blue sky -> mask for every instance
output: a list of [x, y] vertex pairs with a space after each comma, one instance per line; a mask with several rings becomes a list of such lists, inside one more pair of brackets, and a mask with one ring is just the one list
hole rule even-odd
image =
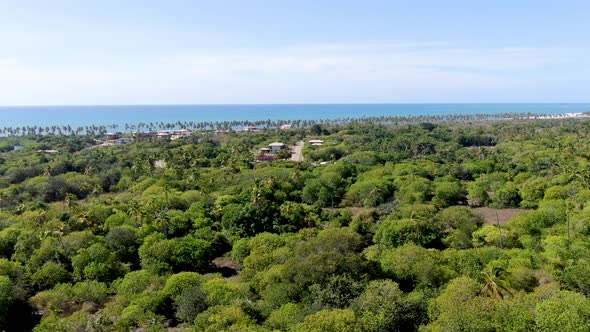
[[590, 1], [499, 0], [491, 1], [460, 0], [374, 1], [319, 0], [165, 1], [82, 1], [8, 1], [0, 0], [0, 105], [88, 104], [289, 103], [480, 102], [589, 102], [590, 92]]

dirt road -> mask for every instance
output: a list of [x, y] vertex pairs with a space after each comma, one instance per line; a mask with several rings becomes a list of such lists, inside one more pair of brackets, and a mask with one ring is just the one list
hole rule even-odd
[[293, 146], [291, 148], [293, 152], [291, 159], [291, 160], [296, 162], [300, 162], [304, 160], [302, 153], [303, 145], [304, 147], [304, 143], [303, 141], [299, 141]]

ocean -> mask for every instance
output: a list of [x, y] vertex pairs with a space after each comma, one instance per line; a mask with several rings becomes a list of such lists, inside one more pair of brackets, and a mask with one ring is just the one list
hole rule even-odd
[[0, 106], [0, 127], [69, 125], [73, 127], [93, 125], [118, 125], [120, 129], [124, 124], [184, 122], [222, 121], [288, 120], [313, 120], [343, 118], [355, 118], [377, 116], [410, 116], [433, 115], [468, 114], [530, 113], [554, 114], [590, 112], [590, 103], [555, 103], [549, 104], [519, 103], [517, 104], [283, 104], [273, 105], [269, 104], [259, 105], [183, 105], [83, 106]]

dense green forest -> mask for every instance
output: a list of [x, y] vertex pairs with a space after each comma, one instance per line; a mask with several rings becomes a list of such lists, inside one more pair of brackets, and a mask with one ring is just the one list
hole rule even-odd
[[[285, 130], [265, 129], [258, 132], [216, 133], [203, 127], [191, 137], [172, 141], [153, 138], [138, 139], [131, 143], [96, 148], [100, 130], [59, 135], [47, 132], [0, 138], [0, 327], [7, 331], [335, 331], [590, 331], [590, 120], [583, 119], [388, 124], [364, 123], [316, 123]], [[304, 162], [283, 160], [255, 163], [258, 149], [278, 140], [288, 145], [304, 140]], [[311, 138], [325, 141], [321, 147], [306, 144]]]

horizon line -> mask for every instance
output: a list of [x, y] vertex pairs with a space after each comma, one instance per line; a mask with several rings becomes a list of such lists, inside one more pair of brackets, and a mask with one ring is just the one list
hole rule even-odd
[[171, 103], [137, 104], [133, 103], [125, 104], [40, 104], [0, 105], [0, 109], [5, 108], [31, 108], [54, 107], [142, 107], [177, 106], [322, 106], [345, 105], [435, 105], [527, 105], [575, 105], [590, 104], [590, 100], [586, 102], [359, 102], [347, 103], [339, 102], [301, 103], [177, 103], [179, 104]]

